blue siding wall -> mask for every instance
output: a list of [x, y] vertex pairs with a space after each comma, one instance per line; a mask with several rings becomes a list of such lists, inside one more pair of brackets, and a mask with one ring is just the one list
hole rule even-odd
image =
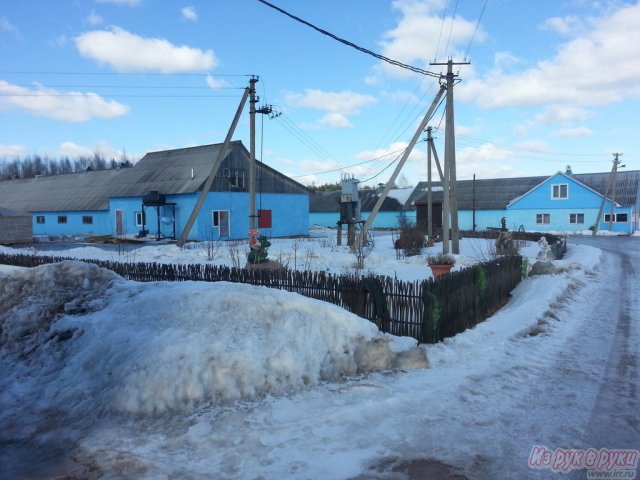
[[[602, 196], [589, 188], [569, 177], [559, 173], [551, 177], [517, 200], [507, 206], [507, 210], [516, 209], [520, 210], [527, 209], [574, 209], [578, 208], [582, 209], [599, 208], [601, 202]], [[567, 198], [557, 199], [552, 198], [552, 193], [553, 185], [567, 185]]]
[[[243, 239], [248, 237], [249, 225], [249, 193], [210, 192], [205, 201], [188, 237], [189, 240], [199, 241], [223, 238], [234, 239]], [[263, 194], [256, 197], [256, 209], [272, 210], [272, 228], [262, 231], [268, 236], [277, 237], [308, 234], [308, 215], [309, 201], [307, 194]], [[142, 228], [135, 225], [135, 212], [142, 211], [140, 198], [111, 198], [110, 206], [111, 214], [115, 219], [115, 210], [122, 210], [125, 221], [125, 230], [127, 234], [135, 234]], [[166, 195], [167, 203], [176, 203], [175, 214], [176, 236], [179, 238], [197, 201], [199, 194], [187, 194], [183, 195]], [[229, 211], [229, 236], [220, 237], [220, 228], [213, 226], [212, 211]], [[173, 232], [171, 218], [172, 214], [170, 206], [160, 207], [160, 228], [161, 236], [171, 236]], [[158, 227], [157, 216], [155, 207], [146, 207], [146, 228], [152, 237], [157, 235]]]
[[[405, 211], [401, 212], [395, 211], [382, 211], [377, 214], [373, 224], [372, 228], [399, 228], [399, 217], [405, 217], [409, 222], [414, 223], [416, 222], [416, 211]], [[309, 225], [315, 225], [335, 228], [340, 217], [338, 212], [308, 212], [308, 219]], [[367, 219], [370, 212], [362, 212], [363, 221]]]
[[[104, 211], [66, 211], [62, 212], [33, 212], [33, 234], [36, 236], [63, 236], [86, 235], [104, 235], [113, 233], [113, 228], [110, 224], [108, 212]], [[91, 217], [92, 224], [83, 224], [83, 217]], [[58, 217], [66, 217], [66, 223], [58, 223]], [[44, 223], [37, 223], [38, 217], [44, 217]]]

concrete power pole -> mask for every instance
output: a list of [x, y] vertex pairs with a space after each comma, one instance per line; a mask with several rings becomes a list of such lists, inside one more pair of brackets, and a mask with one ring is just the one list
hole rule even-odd
[[259, 81], [257, 77], [252, 77], [249, 82], [250, 84], [249, 88], [250, 118], [250, 154], [249, 177], [250, 210], [249, 215], [249, 227], [250, 231], [254, 231], [256, 228], [256, 204], [255, 200], [256, 194], [256, 179], [255, 156], [255, 132], [256, 102], [257, 102], [256, 95], [255, 84]]
[[[592, 235], [596, 235], [598, 233], [602, 216], [607, 198], [617, 171], [618, 166], [621, 161], [619, 160], [619, 156], [622, 156], [622, 153], [614, 153], [614, 158], [612, 168], [606, 183], [605, 189], [595, 223], [592, 228]], [[612, 201], [611, 212], [615, 207], [614, 203]], [[613, 214], [610, 217], [610, 221], [612, 221]]]
[[622, 154], [618, 153], [614, 153], [615, 158], [614, 165], [611, 190], [612, 188], [610, 211], [610, 217], [608, 225], [608, 230], [612, 232], [614, 214], [615, 212], [615, 205], [617, 189], [617, 171], [618, 165], [622, 162], [617, 159]]
[[[445, 211], [445, 204], [448, 211], [443, 213], [443, 253], [448, 253], [449, 227], [449, 215], [451, 220], [451, 229], [452, 253], [456, 254], [460, 254], [457, 196], [457, 181], [455, 147], [454, 100], [453, 91], [454, 81], [456, 76], [453, 72], [453, 65], [466, 65], [470, 62], [454, 62], [450, 59], [445, 63], [438, 63], [434, 62], [430, 65], [447, 65], [446, 84], [447, 91], [446, 104], [445, 150], [444, 183], [448, 184], [444, 187], [443, 208]], [[447, 200], [447, 192], [450, 198]]]

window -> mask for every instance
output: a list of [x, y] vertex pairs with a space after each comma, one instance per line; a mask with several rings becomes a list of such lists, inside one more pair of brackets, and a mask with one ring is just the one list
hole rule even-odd
[[232, 174], [229, 179], [230, 185], [233, 187], [239, 188], [243, 188], [244, 186], [244, 170], [235, 170]]
[[139, 211], [140, 212], [135, 212], [135, 223], [137, 227], [141, 227], [146, 223], [145, 220], [145, 216], [143, 212]]
[[572, 224], [584, 224], [584, 214], [580, 213], [571, 213], [570, 216], [569, 223]]
[[43, 216], [36, 216], [36, 223], [39, 224], [45, 224], [45, 217]]
[[[628, 221], [628, 214], [626, 213], [617, 213], [619, 214], [614, 214], [613, 219], [613, 223], [627, 223]], [[611, 218], [611, 214], [605, 214], [604, 217], [604, 223], [609, 223]]]
[[93, 216], [82, 216], [82, 224], [93, 224]]
[[553, 185], [552, 186], [552, 198], [555, 199], [567, 199], [568, 197], [568, 184], [555, 184]]
[[57, 223], [60, 224], [66, 224], [67, 222], [67, 216], [58, 216], [57, 219]]
[[230, 226], [229, 222], [230, 212], [227, 210], [214, 211], [212, 213], [212, 226], [218, 228], [219, 228], [219, 237], [226, 237], [230, 235]]
[[542, 213], [544, 214], [536, 214], [536, 224], [550, 224], [550, 214], [546, 213]]

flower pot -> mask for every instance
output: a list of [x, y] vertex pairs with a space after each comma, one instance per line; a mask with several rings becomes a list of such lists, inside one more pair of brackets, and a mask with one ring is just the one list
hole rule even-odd
[[432, 272], [434, 277], [438, 277], [442, 275], [447, 274], [452, 269], [454, 265], [452, 264], [433, 264], [428, 266], [432, 269]]

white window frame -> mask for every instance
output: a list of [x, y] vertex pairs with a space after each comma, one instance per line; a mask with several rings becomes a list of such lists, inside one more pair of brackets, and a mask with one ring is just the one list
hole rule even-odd
[[218, 228], [219, 232], [219, 236], [222, 236], [223, 231], [220, 224], [220, 212], [226, 212], [227, 224], [227, 233], [226, 237], [231, 235], [230, 210], [211, 210], [211, 226], [214, 228]]
[[[539, 225], [549, 225], [550, 223], [550, 214], [548, 213], [537, 213], [536, 216], [536, 224]], [[546, 222], [544, 221], [547, 220]]]
[[[561, 184], [551, 184], [551, 200], [565, 200], [569, 198], [569, 183], [563, 183]], [[565, 194], [566, 195], [562, 196], [562, 187], [565, 187]]]
[[134, 211], [135, 221], [136, 227], [142, 227], [144, 224], [144, 212], [142, 211], [136, 211], [135, 213]]
[[[569, 223], [572, 224], [584, 224], [584, 213], [570, 213], [569, 216]], [[581, 216], [581, 220], [580, 222], [580, 218]]]

